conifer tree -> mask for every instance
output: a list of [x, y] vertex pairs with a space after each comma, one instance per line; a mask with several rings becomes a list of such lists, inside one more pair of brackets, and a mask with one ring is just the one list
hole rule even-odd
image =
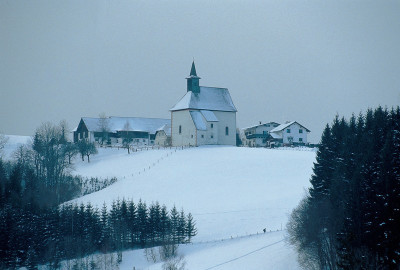
[[131, 200], [128, 203], [128, 218], [127, 218], [129, 234], [130, 234], [130, 246], [133, 247], [137, 244], [138, 225], [137, 222], [137, 212], [135, 203]]
[[190, 212], [187, 216], [186, 227], [186, 236], [188, 240], [189, 244], [190, 243], [192, 238], [197, 235], [197, 233], [196, 224]]
[[170, 214], [170, 234], [173, 245], [179, 243], [179, 214], [175, 206], [171, 209]]

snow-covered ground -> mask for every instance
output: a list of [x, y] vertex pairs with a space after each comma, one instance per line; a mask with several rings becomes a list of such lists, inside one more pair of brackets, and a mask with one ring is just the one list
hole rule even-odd
[[[220, 241], [208, 243], [197, 243], [181, 246], [181, 251], [184, 255], [184, 260], [186, 263], [186, 269], [195, 269], [206, 270], [210, 269], [223, 270], [233, 270], [231, 269], [250, 270], [270, 269], [275, 270], [293, 270], [300, 269], [296, 261], [296, 252], [284, 242], [284, 232], [280, 231], [237, 239]], [[121, 269], [137, 269], [160, 270], [163, 262], [151, 263], [145, 259], [143, 250], [132, 251], [124, 252], [122, 264], [120, 266]]]
[[[84, 176], [117, 177], [118, 182], [103, 190], [78, 198], [75, 202], [90, 202], [100, 207], [105, 201], [109, 206], [113, 200], [125, 198], [137, 201], [141, 199], [149, 203], [158, 201], [170, 208], [174, 205], [192, 213], [197, 223], [198, 234], [194, 239], [194, 244], [181, 246], [180, 250], [184, 254], [188, 269], [299, 269], [294, 251], [284, 241], [284, 231], [268, 232], [284, 229], [290, 212], [297, 204], [304, 194], [304, 189], [308, 187], [315, 155], [314, 151], [244, 148], [216, 146], [206, 146], [197, 148], [177, 149], [165, 149], [136, 152], [129, 155], [122, 149], [99, 149], [99, 154], [93, 157], [90, 164], [76, 160], [76, 173]], [[151, 264], [144, 259], [142, 250], [124, 252], [121, 269], [159, 269], [162, 264]], [[261, 233], [263, 228], [268, 229], [266, 234]]]
[[31, 142], [31, 137], [29, 136], [8, 135], [7, 135], [4, 136], [7, 138], [7, 141], [4, 147], [4, 148], [0, 154], [2, 158], [4, 158], [6, 160], [11, 159], [13, 158], [13, 154], [17, 148], [21, 145], [23, 145]]
[[[105, 178], [117, 177], [118, 181], [105, 189], [74, 200], [74, 202], [90, 202], [100, 207], [105, 201], [109, 206], [113, 200], [125, 198], [132, 199], [136, 202], [141, 199], [149, 203], [157, 201], [166, 205], [169, 209], [174, 205], [192, 213], [197, 224], [198, 234], [193, 240], [193, 244], [181, 245], [179, 249], [186, 263], [186, 269], [211, 269], [248, 270], [271, 269], [283, 270], [290, 269], [300, 269], [296, 260], [296, 253], [285, 241], [285, 226], [290, 212], [298, 203], [304, 194], [304, 189], [308, 187], [316, 152], [306, 149], [270, 149], [242, 148], [223, 146], [205, 146], [196, 148], [174, 149], [157, 149], [135, 152], [128, 155], [125, 149], [99, 149], [99, 154], [92, 157], [90, 163], [82, 162], [78, 156], [75, 160], [75, 173], [83, 176]], [[162, 262], [152, 263], [145, 259], [143, 249], [123, 252], [123, 259], [120, 269], [147, 269], [152, 270], [161, 269]], [[3, 157], [9, 159], [18, 146], [31, 140], [28, 136], [8, 136], [9, 140], [3, 150]], [[267, 233], [262, 233], [263, 228], [267, 228]]]

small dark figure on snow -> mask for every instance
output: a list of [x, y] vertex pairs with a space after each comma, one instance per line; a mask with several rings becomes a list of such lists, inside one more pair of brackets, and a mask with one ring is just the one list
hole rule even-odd
[[263, 232], [266, 233], [266, 228], [265, 229], [264, 227]]

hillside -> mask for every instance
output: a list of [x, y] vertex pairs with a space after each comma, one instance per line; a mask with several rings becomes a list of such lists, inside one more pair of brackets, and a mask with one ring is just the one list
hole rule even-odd
[[[313, 151], [261, 149], [209, 146], [179, 150], [169, 149], [142, 151], [128, 155], [125, 150], [109, 149], [99, 149], [99, 154], [93, 157], [90, 164], [84, 163], [77, 159], [75, 173], [85, 176], [108, 177], [116, 176], [119, 180], [111, 186], [98, 192], [79, 198], [75, 202], [88, 202], [100, 206], [105, 202], [109, 205], [113, 200], [125, 198], [137, 201], [141, 199], [149, 203], [157, 201], [170, 207], [174, 205], [192, 213], [197, 223], [198, 233], [194, 240], [194, 244], [182, 246], [181, 250], [185, 255], [188, 269], [205, 269], [229, 261], [215, 269], [244, 269], [243, 263], [247, 265], [245, 269], [259, 269], [262, 264], [268, 269], [294, 269], [298, 268], [294, 251], [283, 242], [284, 232], [268, 232], [284, 229], [289, 214], [304, 194], [304, 189], [308, 186], [315, 154]], [[143, 251], [129, 251], [124, 254], [122, 269], [132, 269], [132, 265], [138, 268], [160, 269], [160, 265], [151, 265], [143, 259]], [[267, 233], [250, 237], [247, 235], [261, 233], [263, 228], [267, 228]]]

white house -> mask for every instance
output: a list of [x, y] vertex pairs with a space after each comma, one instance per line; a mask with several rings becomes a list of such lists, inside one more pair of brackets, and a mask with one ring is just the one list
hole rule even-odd
[[244, 146], [255, 147], [265, 147], [269, 146], [269, 144], [272, 138], [270, 134], [270, 131], [275, 128], [279, 126], [281, 124], [274, 122], [270, 122], [262, 124], [261, 121], [259, 124], [242, 129], [242, 142]]
[[270, 134], [275, 141], [276, 142], [283, 144], [307, 144], [307, 134], [311, 131], [305, 127], [297, 122], [295, 121], [291, 121], [293, 122], [288, 122], [284, 124], [282, 124], [276, 127], [270, 131]]
[[156, 131], [161, 127], [170, 124], [170, 119], [152, 118], [130, 117], [114, 117], [98, 118], [82, 117], [77, 127], [73, 132], [74, 142], [77, 142], [82, 139], [86, 139], [90, 142], [100, 142], [104, 134], [107, 139], [106, 144], [111, 145], [117, 145], [122, 144], [123, 136], [129, 133], [129, 137], [132, 141], [132, 145], [153, 145], [154, 143]]
[[170, 124], [165, 124], [167, 125], [164, 125], [157, 130], [155, 136], [155, 145], [164, 146], [171, 146], [171, 128]]
[[187, 79], [187, 92], [182, 98], [174, 107], [170, 109], [171, 113], [171, 138], [173, 146], [192, 145], [192, 146], [207, 145], [236, 145], [236, 109], [227, 88], [222, 88], [199, 86], [199, 78], [197, 75], [194, 62], [192, 64], [190, 75]]

